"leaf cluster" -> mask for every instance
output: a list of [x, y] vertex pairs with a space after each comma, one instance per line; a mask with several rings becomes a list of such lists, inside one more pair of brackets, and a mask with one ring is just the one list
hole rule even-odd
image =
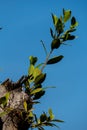
[[[71, 15], [73, 14], [72, 13], [71, 10], [64, 10], [63, 8], [63, 15], [62, 15], [58, 18], [56, 15], [52, 14], [52, 16], [54, 27], [54, 32], [52, 28], [50, 28], [51, 37], [53, 38], [52, 44], [51, 45], [51, 49], [55, 49], [59, 48], [61, 44], [62, 44], [66, 41], [68, 40], [72, 40], [76, 38], [76, 36], [71, 33], [75, 31], [76, 31], [76, 27], [78, 26], [78, 22], [77, 22], [75, 17]], [[65, 31], [66, 27], [66, 23], [69, 22], [70, 22], [70, 25], [68, 29], [66, 30]]]

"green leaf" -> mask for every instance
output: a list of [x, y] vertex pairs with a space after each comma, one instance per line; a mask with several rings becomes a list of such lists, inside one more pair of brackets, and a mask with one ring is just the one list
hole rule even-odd
[[75, 18], [76, 17], [72, 17], [71, 21], [71, 25], [70, 28], [72, 29], [76, 27], [77, 25], [78, 27], [78, 23]]
[[55, 36], [54, 36], [52, 28], [50, 28], [50, 33], [52, 38], [55, 38]]
[[34, 71], [35, 68], [34, 65], [31, 64], [28, 70], [28, 75], [32, 75]]
[[37, 63], [38, 58], [36, 57], [31, 56], [29, 57], [30, 63], [30, 64], [35, 65], [36, 61]]
[[4, 105], [2, 106], [5, 107], [8, 101], [10, 94], [8, 91], [5, 95], [6, 96], [1, 97], [0, 100], [0, 104]]
[[41, 74], [41, 70], [38, 68], [36, 67], [35, 69], [34, 65], [31, 64], [28, 71], [28, 75], [32, 75], [32, 78], [28, 80], [30, 81], [28, 82], [33, 82], [37, 76]]
[[48, 60], [47, 64], [54, 64], [60, 62], [63, 58], [65, 56], [61, 55], [56, 57], [55, 57]]
[[44, 74], [43, 73], [39, 74], [35, 79], [34, 82], [37, 86], [37, 84], [41, 84], [43, 81], [44, 83], [44, 81], [46, 77], [46, 73]]
[[4, 96], [5, 97], [1, 97], [0, 100], [0, 104], [4, 104], [5, 101], [6, 103], [6, 97]]
[[[52, 16], [53, 22], [56, 30], [60, 35], [62, 33], [64, 29], [64, 25], [62, 21], [62, 17], [58, 18], [57, 16], [52, 14]], [[55, 38], [55, 37], [56, 36], [52, 37]], [[52, 34], [52, 29], [51, 32]]]
[[77, 37], [76, 36], [72, 35], [69, 35], [67, 40], [73, 40]]
[[[39, 92], [34, 95], [33, 100], [35, 100], [40, 99], [43, 95], [44, 97], [45, 91], [46, 89], [51, 88], [56, 88], [53, 86], [47, 86], [49, 87], [44, 87], [42, 91]], [[40, 83], [39, 85], [35, 85], [35, 88], [41, 88], [42, 86]]]
[[58, 21], [58, 17], [56, 15], [52, 14], [52, 17], [54, 25], [56, 26]]
[[46, 113], [43, 113], [40, 117], [40, 122], [43, 122], [47, 120], [47, 116]]
[[60, 35], [64, 30], [64, 23], [62, 21], [61, 16], [60, 19], [59, 18], [56, 26], [56, 30]]
[[50, 120], [53, 120], [54, 119], [54, 115], [52, 111], [52, 109], [49, 109], [48, 111], [50, 116]]
[[74, 28], [67, 30], [66, 33], [70, 33], [76, 31], [76, 29]]
[[61, 44], [60, 39], [54, 39], [51, 44], [51, 49], [53, 50], [54, 49], [58, 49], [59, 48]]
[[6, 98], [6, 100], [7, 102], [10, 96], [10, 93], [8, 91], [5, 96]]
[[41, 70], [40, 69], [36, 67], [34, 70], [33, 74], [34, 78], [35, 81], [36, 77], [40, 75], [41, 74]]
[[25, 111], [27, 112], [27, 103], [28, 102], [24, 101], [24, 105], [23, 103]]
[[31, 94], [35, 94], [43, 90], [43, 88], [36, 88], [38, 89], [34, 89], [33, 92], [32, 90], [30, 94], [33, 95]]
[[75, 25], [76, 24], [76, 20], [75, 17], [72, 17], [71, 20], [71, 25]]
[[28, 120], [32, 122], [34, 117], [34, 115], [32, 111], [30, 111], [28, 116], [27, 114], [27, 118], [30, 119]]
[[46, 92], [42, 90], [42, 91], [39, 92], [35, 94], [33, 100], [36, 100], [41, 98], [45, 93]]
[[71, 10], [64, 10], [63, 8], [63, 13], [64, 19], [63, 17], [64, 21], [65, 22], [66, 22], [70, 19], [71, 15]]
[[75, 36], [70, 34], [68, 30], [67, 32], [64, 32], [66, 33], [62, 36], [63, 40], [64, 41], [68, 40], [72, 40], [76, 38]]
[[30, 79], [29, 77], [29, 80], [27, 81], [32, 82], [34, 81], [34, 75], [33, 77], [34, 70], [34, 68], [35, 70], [34, 65], [31, 64], [28, 70], [28, 75], [32, 75]]

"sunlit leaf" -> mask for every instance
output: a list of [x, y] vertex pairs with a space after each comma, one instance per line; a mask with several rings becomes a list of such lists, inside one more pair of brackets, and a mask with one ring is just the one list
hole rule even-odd
[[34, 70], [33, 74], [34, 78], [35, 81], [35, 78], [41, 74], [41, 70], [40, 69], [36, 67]]
[[52, 109], [50, 109], [48, 110], [50, 117], [50, 119], [53, 120], [54, 119], [54, 115], [52, 111]]
[[33, 72], [34, 74], [34, 68], [35, 70], [34, 65], [31, 64], [29, 67], [28, 71], [28, 75], [32, 75], [30, 79], [29, 77], [29, 82], [32, 82], [34, 79]]
[[52, 14], [52, 17], [54, 25], [56, 26], [58, 21], [58, 17], [56, 15]]
[[33, 82], [38, 75], [41, 74], [41, 70], [38, 68], [36, 67], [35, 69], [34, 65], [30, 65], [28, 72], [28, 75], [32, 75], [32, 78], [29, 79], [29, 82]]
[[[62, 17], [58, 18], [57, 16], [52, 14], [52, 16], [53, 22], [56, 30], [60, 35], [62, 33], [64, 29], [64, 25], [62, 21]], [[54, 39], [55, 37], [53, 35], [52, 29], [50, 30], [51, 32], [52, 37], [53, 36]]]
[[23, 103], [25, 111], [27, 112], [27, 103], [28, 102], [24, 101], [24, 105]]
[[55, 57], [48, 60], [47, 64], [54, 64], [60, 62], [63, 58], [65, 56], [60, 55], [60, 56]]
[[10, 96], [10, 93], [8, 91], [5, 96], [6, 98], [6, 100], [8, 100]]
[[31, 94], [35, 94], [43, 90], [43, 88], [38, 88], [32, 91], [31, 90]]
[[37, 84], [41, 84], [43, 81], [44, 83], [44, 81], [46, 77], [46, 73], [44, 74], [42, 73], [40, 74], [35, 78], [34, 83]]
[[71, 10], [65, 10], [63, 9], [64, 21], [65, 22], [66, 22], [70, 19], [71, 15]]
[[29, 115], [27, 115], [27, 117], [31, 123], [33, 120], [34, 116], [32, 110], [31, 112], [30, 110]]
[[35, 65], [36, 61], [37, 63], [38, 58], [36, 57], [31, 56], [29, 57], [30, 63], [30, 64]]
[[8, 91], [5, 96], [6, 98], [6, 102], [3, 103], [4, 107], [6, 105], [9, 99], [10, 95], [10, 93]]
[[1, 97], [0, 100], [0, 104], [4, 105], [2, 106], [5, 107], [8, 101], [10, 94], [8, 91], [5, 95], [6, 96]]
[[29, 75], [32, 75], [34, 71], [34, 65], [30, 65], [28, 72]]
[[38, 125], [39, 124], [41, 123], [39, 118], [37, 121]]

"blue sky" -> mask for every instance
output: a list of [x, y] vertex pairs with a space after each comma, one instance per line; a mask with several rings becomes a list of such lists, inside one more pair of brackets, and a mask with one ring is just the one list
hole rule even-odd
[[[48, 89], [45, 96], [41, 100], [41, 105], [37, 105], [36, 108], [38, 113], [45, 111], [51, 107], [53, 110], [56, 117], [65, 121], [65, 123], [59, 125], [62, 130], [87, 130], [87, 45], [86, 40], [87, 36], [86, 32], [87, 28], [87, 0], [80, 1], [72, 0], [74, 1], [64, 0], [49, 0], [45, 1], [37, 0], [38, 1], [30, 0], [0, 0], [0, 26], [4, 28], [0, 33], [0, 81], [4, 81], [8, 77], [14, 81], [20, 78], [23, 74], [27, 74], [29, 63], [28, 59], [31, 54], [38, 57], [41, 63], [45, 58], [45, 53], [39, 40], [43, 40], [48, 48], [50, 47], [51, 37], [50, 38], [49, 28], [53, 26], [52, 24], [51, 13], [53, 13], [59, 16], [62, 14], [62, 10], [63, 8], [72, 10], [72, 14], [76, 17], [79, 23], [78, 29], [75, 33], [79, 38], [71, 42], [67, 43], [73, 46], [63, 46], [57, 51], [53, 54], [57, 55], [61, 54], [64, 55], [64, 59], [58, 64], [52, 66], [48, 66], [44, 71], [47, 72], [47, 79], [44, 84], [44, 86], [48, 86], [52, 85], [57, 87], [54, 89]], [[45, 129], [50, 130], [50, 128]]]

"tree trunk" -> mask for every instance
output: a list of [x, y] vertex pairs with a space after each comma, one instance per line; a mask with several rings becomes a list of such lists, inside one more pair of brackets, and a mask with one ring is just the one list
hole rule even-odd
[[[28, 129], [26, 125], [25, 123], [24, 125], [24, 121], [22, 124], [22, 120], [24, 119], [21, 120], [20, 112], [24, 110], [23, 102], [26, 100], [28, 100], [29, 96], [24, 92], [20, 89], [20, 87], [10, 91], [7, 90], [5, 85], [0, 85], [0, 98], [4, 96], [7, 92], [10, 92], [10, 96], [8, 102], [6, 106], [6, 108], [12, 108], [11, 112], [8, 112], [6, 115], [2, 116], [1, 115], [0, 122], [0, 130], [26, 130]], [[0, 105], [0, 113], [5, 112], [6, 109], [5, 108], [3, 109]]]
[[7, 121], [3, 123], [3, 125], [2, 130], [18, 130], [18, 129], [11, 120], [9, 121]]

